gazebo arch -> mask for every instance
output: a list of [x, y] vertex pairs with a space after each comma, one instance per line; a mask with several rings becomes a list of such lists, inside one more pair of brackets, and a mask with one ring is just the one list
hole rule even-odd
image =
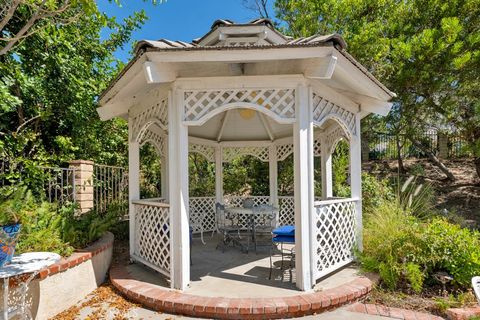
[[201, 116], [198, 120], [192, 121], [185, 121], [186, 124], [192, 126], [201, 126], [210, 119], [217, 115], [230, 110], [241, 109], [248, 109], [260, 112], [270, 117], [274, 120], [280, 123], [290, 124], [294, 122], [295, 118], [284, 118], [270, 109], [263, 105], [249, 102], [240, 102], [231, 102], [220, 106], [216, 108], [209, 111]]

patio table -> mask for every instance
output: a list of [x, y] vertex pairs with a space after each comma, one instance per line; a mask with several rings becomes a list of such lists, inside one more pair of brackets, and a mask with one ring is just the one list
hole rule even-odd
[[[252, 233], [248, 236], [253, 239], [254, 235], [253, 233], [255, 220], [255, 215], [260, 215], [265, 213], [265, 209], [262, 207], [253, 207], [249, 208], [241, 207], [225, 207], [225, 211], [238, 216], [239, 225], [239, 230], [241, 230], [243, 220], [246, 221], [247, 233]], [[248, 254], [249, 246], [249, 241], [246, 245], [238, 239], [234, 239], [235, 244], [236, 244], [240, 247], [242, 251], [246, 251]], [[273, 208], [273, 210], [278, 210], [277, 208]], [[243, 218], [240, 216], [244, 216]]]
[[[48, 252], [31, 252], [14, 256], [10, 264], [0, 268], [0, 279], [3, 279], [3, 299], [2, 303], [3, 309], [1, 315], [1, 319], [6, 320], [18, 315], [23, 319], [32, 319], [31, 309], [26, 306], [25, 300], [29, 284], [41, 270], [59, 261], [61, 258], [59, 254]], [[17, 306], [11, 307], [8, 306], [9, 290], [9, 278], [19, 276], [25, 274], [29, 274], [28, 278], [20, 284], [17, 290], [20, 296], [20, 300]]]

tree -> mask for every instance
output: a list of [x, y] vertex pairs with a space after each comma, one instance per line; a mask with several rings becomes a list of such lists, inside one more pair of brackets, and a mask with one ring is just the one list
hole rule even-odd
[[[293, 36], [305, 36], [317, 33], [325, 34], [335, 32], [340, 33], [346, 40], [349, 45], [349, 51], [377, 77], [398, 95], [395, 101], [395, 107], [388, 119], [391, 126], [395, 125], [443, 171], [449, 179], [453, 180], [454, 176], [424, 144], [417, 139], [418, 133], [435, 126], [441, 129], [454, 125], [468, 138], [472, 148], [478, 149], [478, 124], [462, 121], [478, 109], [478, 93], [478, 68], [480, 56], [480, 38], [479, 34], [480, 18], [480, 0], [441, 1], [437, 0], [409, 0], [405, 1], [389, 0], [376, 1], [364, 0], [303, 0], [299, 1], [285, 0], [276, 0], [275, 5], [277, 17], [286, 23], [286, 30]], [[480, 174], [479, 150], [476, 154], [477, 170]]]
[[[94, 15], [98, 18], [103, 17], [98, 10], [94, 0], [0, 0], [0, 56], [6, 54], [23, 40], [48, 26], [52, 24], [63, 25], [72, 23], [78, 20], [81, 15], [85, 15], [89, 16]], [[163, 0], [152, 0], [153, 5], [159, 3]], [[120, 5], [120, 0], [114, 0], [114, 2]]]
[[[84, 158], [108, 164], [126, 164], [126, 156], [127, 126], [124, 120], [100, 121], [96, 112], [98, 94], [103, 90], [123, 64], [114, 57], [115, 50], [125, 45], [130, 40], [132, 32], [140, 27], [146, 19], [145, 12], [138, 12], [120, 22], [103, 14], [79, 15], [72, 23], [65, 24], [43, 21], [42, 28], [30, 34], [27, 41], [20, 42], [5, 55], [0, 56], [0, 153], [4, 162], [20, 164], [24, 169], [40, 164], [57, 165], [74, 158]], [[112, 31], [108, 38], [102, 41], [100, 33], [106, 27]], [[67, 16], [75, 16], [76, 9], [68, 8], [61, 14]], [[22, 22], [29, 20], [29, 16], [24, 16]], [[20, 15], [15, 15], [15, 19], [20, 19]]]

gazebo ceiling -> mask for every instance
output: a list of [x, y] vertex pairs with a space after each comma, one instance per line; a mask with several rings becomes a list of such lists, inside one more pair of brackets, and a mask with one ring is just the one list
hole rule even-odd
[[[233, 109], [222, 113], [215, 116], [200, 126], [189, 126], [189, 136], [220, 142], [233, 141], [271, 141], [292, 136], [293, 128], [292, 124], [280, 124], [265, 114], [249, 109]], [[321, 129], [326, 131], [331, 125], [337, 126], [334, 120], [327, 120], [324, 124]]]

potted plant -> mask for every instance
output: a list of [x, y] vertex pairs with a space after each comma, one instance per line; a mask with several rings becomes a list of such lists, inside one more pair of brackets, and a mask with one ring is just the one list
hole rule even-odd
[[0, 198], [0, 268], [11, 262], [15, 249], [20, 231], [21, 224], [20, 221], [20, 214], [25, 200], [22, 196], [28, 196], [25, 189], [21, 189], [13, 192], [8, 192]]

